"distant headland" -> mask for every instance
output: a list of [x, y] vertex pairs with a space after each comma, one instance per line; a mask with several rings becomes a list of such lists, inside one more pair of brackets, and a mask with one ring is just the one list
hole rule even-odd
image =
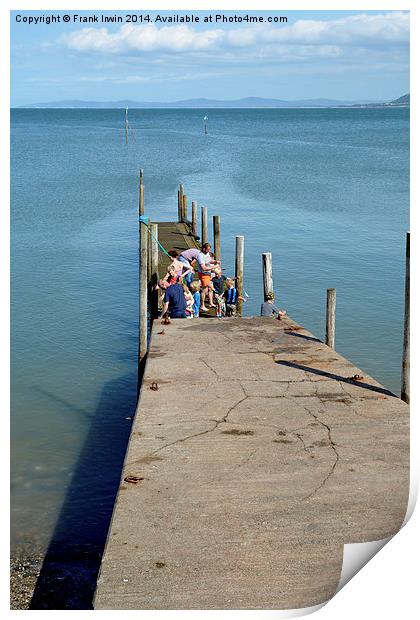
[[233, 109], [266, 108], [306, 108], [369, 107], [410, 107], [410, 93], [388, 102], [370, 101], [346, 101], [320, 98], [303, 100], [296, 100], [292, 101], [268, 98], [250, 97], [233, 100], [215, 100], [202, 98], [182, 100], [171, 102], [145, 102], [129, 100], [109, 101], [97, 101], [67, 100], [29, 104], [17, 106], [19, 108], [101, 108], [106, 109], [115, 108], [148, 109], [152, 108], [163, 109], [179, 109], [183, 108], [200, 109], [206, 109], [229, 108]]

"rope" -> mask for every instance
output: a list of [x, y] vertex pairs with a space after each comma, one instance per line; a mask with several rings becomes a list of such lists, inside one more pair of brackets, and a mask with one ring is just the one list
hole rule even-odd
[[[165, 254], [172, 259], [172, 258], [167, 251], [159, 241], [157, 237], [153, 234], [152, 230], [151, 229], [149, 230], [150, 234], [157, 243], [160, 248], [164, 253]], [[139, 217], [139, 222], [146, 225], [148, 227], [149, 222], [149, 218], [147, 216], [141, 215]]]

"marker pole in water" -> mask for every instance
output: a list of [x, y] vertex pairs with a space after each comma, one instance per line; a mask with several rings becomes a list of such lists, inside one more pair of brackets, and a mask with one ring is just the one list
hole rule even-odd
[[334, 350], [335, 347], [335, 328], [336, 306], [336, 288], [328, 288], [327, 291], [326, 314], [326, 330], [325, 343]]
[[[148, 227], [139, 220], [139, 363], [142, 361], [147, 351], [147, 296], [148, 282], [147, 278], [148, 274]], [[139, 219], [144, 215], [144, 198], [143, 169], [140, 172], [140, 187], [139, 210]]]
[[404, 321], [403, 349], [402, 364], [401, 397], [402, 400], [409, 404], [410, 400], [410, 232], [407, 232], [406, 239], [406, 261], [405, 284], [405, 298]]
[[202, 206], [204, 207], [201, 207], [201, 222], [202, 226], [201, 243], [204, 244], [208, 242], [208, 230], [207, 211], [207, 207]]
[[208, 118], [206, 115], [203, 120], [204, 120], [204, 132], [206, 136], [208, 133], [208, 129], [207, 124]]
[[214, 243], [213, 252], [214, 250], [215, 259], [220, 261], [221, 260], [221, 256], [220, 233], [220, 216], [213, 216], [213, 235]]
[[128, 143], [128, 128], [129, 130], [128, 121], [128, 107], [126, 107], [125, 112], [125, 139], [127, 145]]
[[[235, 268], [236, 288], [237, 288], [238, 296], [243, 296], [243, 287], [244, 265], [244, 236], [236, 236]], [[242, 300], [238, 299], [237, 306], [237, 312], [239, 316], [242, 316]]]
[[268, 300], [268, 294], [274, 294], [273, 286], [272, 265], [272, 253], [263, 253], [262, 256], [263, 285], [264, 302]]

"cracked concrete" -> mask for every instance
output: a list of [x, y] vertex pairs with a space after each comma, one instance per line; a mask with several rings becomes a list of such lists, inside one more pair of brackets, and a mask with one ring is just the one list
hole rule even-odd
[[[303, 329], [287, 318], [280, 322], [272, 319], [240, 319], [173, 321], [162, 335], [160, 322], [154, 326], [150, 352], [122, 478], [133, 475], [145, 478], [138, 486], [122, 481], [99, 577], [95, 602], [95, 609], [281, 609], [305, 607], [323, 602], [333, 595], [340, 578], [343, 544], [383, 539], [397, 532], [404, 518], [409, 488], [409, 444], [408, 407], [382, 386]], [[159, 390], [148, 389], [156, 382]]]

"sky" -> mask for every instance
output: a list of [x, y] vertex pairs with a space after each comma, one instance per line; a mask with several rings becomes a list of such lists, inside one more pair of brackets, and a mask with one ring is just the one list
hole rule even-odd
[[[370, 100], [389, 101], [409, 92], [409, 11], [165, 11], [136, 13], [138, 23], [126, 22], [126, 11], [12, 11], [11, 16], [11, 106], [73, 99], [96, 101], [115, 101], [123, 99], [165, 102], [195, 98], [234, 99], [251, 96], [292, 100], [326, 98], [348, 101]], [[215, 23], [216, 14], [230, 18], [247, 15], [262, 17], [263, 23]], [[193, 15], [199, 18], [199, 23], [169, 23], [155, 20], [158, 14], [162, 17]], [[24, 19], [48, 17], [52, 15], [60, 17], [59, 23], [29, 23]], [[123, 17], [124, 23], [105, 23], [100, 20], [114, 15]], [[269, 18], [287, 17], [287, 22], [269, 23]], [[83, 23], [83, 17], [97, 17], [98, 22]], [[204, 23], [205, 16], [211, 16], [213, 21]], [[143, 21], [147, 14], [151, 21]]]

